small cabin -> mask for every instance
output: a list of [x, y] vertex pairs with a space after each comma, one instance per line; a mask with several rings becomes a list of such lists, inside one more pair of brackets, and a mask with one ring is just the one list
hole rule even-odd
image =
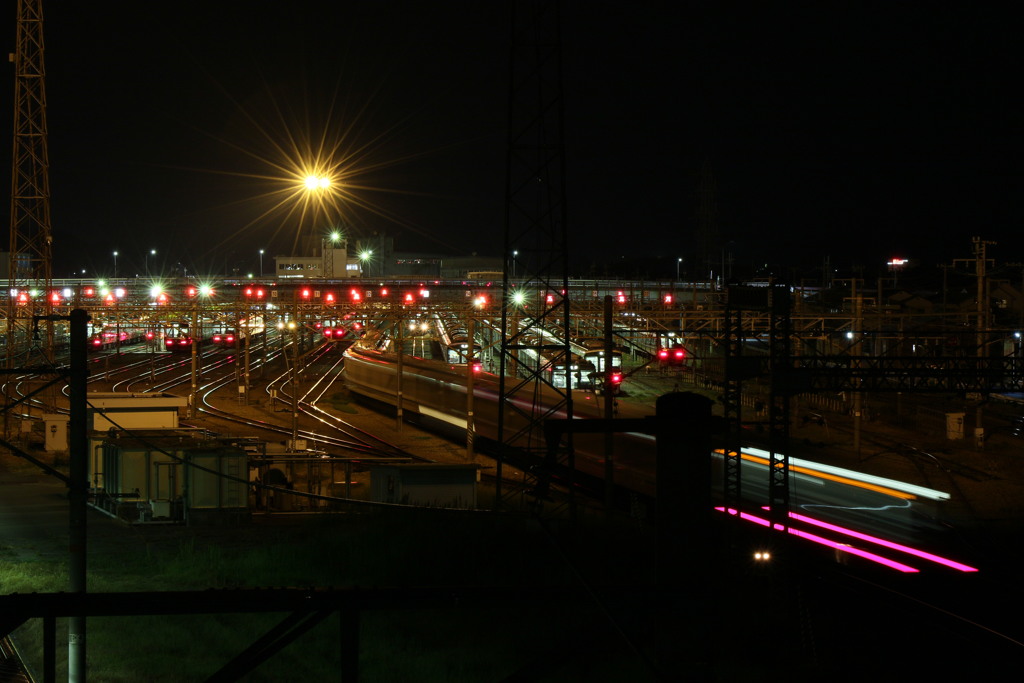
[[243, 448], [185, 438], [138, 433], [108, 438], [102, 442], [100, 449], [104, 475], [103, 488], [94, 492], [97, 505], [126, 521], [135, 523], [160, 522], [218, 524], [249, 520], [248, 456]]
[[475, 509], [477, 502], [476, 492], [479, 475], [479, 466], [475, 464], [419, 463], [376, 465], [371, 467], [371, 499], [377, 502], [439, 508]]

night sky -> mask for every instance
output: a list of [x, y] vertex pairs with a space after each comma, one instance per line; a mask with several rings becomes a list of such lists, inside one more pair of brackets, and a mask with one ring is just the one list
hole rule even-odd
[[[144, 253], [156, 248], [161, 269], [182, 262], [190, 271], [257, 270], [260, 247], [269, 255], [291, 252], [298, 224], [341, 222], [355, 240], [376, 233], [394, 237], [396, 250], [501, 256], [503, 230], [509, 15], [503, 2], [181, 2], [44, 3], [55, 277], [79, 271], [109, 275], [115, 249], [121, 276], [141, 270]], [[1022, 143], [1015, 90], [1022, 55], [1010, 15], [945, 3], [839, 9], [817, 5], [785, 9], [716, 3], [564, 2], [563, 39], [569, 243], [576, 274], [600, 271], [605, 263], [638, 261], [649, 276], [672, 277], [679, 256], [690, 270], [700, 261], [697, 181], [703, 168], [714, 184], [716, 251], [729, 253], [737, 267], [788, 264], [880, 267], [894, 255], [933, 264], [970, 256], [972, 235], [997, 242], [989, 254], [1000, 261], [1023, 261], [1021, 178]], [[353, 194], [338, 217], [300, 216], [284, 198], [293, 186], [294, 160], [319, 146], [334, 149]], [[7, 67], [0, 115], [11, 130], [13, 70]], [[9, 189], [10, 136], [4, 139], [3, 184]], [[5, 33], [13, 50], [15, 8], [9, 6]]]

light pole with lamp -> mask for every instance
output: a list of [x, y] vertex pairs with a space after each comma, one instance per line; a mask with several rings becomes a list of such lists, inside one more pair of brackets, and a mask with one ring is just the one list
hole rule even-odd
[[358, 257], [362, 265], [363, 271], [363, 276], [370, 276], [370, 267], [373, 251], [368, 249], [367, 249], [360, 252], [359, 257]]
[[113, 276], [115, 280], [117, 277], [117, 263], [118, 251], [114, 250], [113, 253], [113, 270], [114, 268]]
[[342, 234], [337, 230], [333, 230], [330, 234], [322, 239], [321, 249], [322, 263], [322, 276], [329, 279], [335, 277], [334, 266], [334, 256], [337, 244], [342, 241]]
[[155, 256], [157, 252], [155, 249], [151, 249], [144, 257], [144, 269], [147, 276], [149, 276], [148, 259], [150, 255]]
[[262, 278], [264, 274], [263, 269], [263, 261], [264, 249], [260, 249], [259, 251], [260, 273], [260, 277]]
[[681, 257], [677, 259], [677, 263], [676, 282], [678, 283], [680, 280], [680, 267], [683, 260]]

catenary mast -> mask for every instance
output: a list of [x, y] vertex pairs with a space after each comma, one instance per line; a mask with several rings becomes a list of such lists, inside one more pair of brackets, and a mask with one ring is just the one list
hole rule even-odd
[[50, 200], [45, 81], [42, 0], [18, 0], [16, 50], [10, 57], [15, 69], [14, 118], [11, 207], [8, 264], [8, 293], [6, 310], [7, 368], [27, 364], [29, 352], [34, 343], [41, 345], [46, 362], [53, 362], [53, 322], [46, 323], [45, 339], [33, 340], [33, 316], [50, 316], [52, 283]]

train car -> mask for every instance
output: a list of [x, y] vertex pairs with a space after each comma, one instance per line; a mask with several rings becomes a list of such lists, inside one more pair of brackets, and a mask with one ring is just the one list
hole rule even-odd
[[[165, 350], [175, 353], [191, 353], [193, 346], [197, 346], [197, 340], [188, 334], [173, 336], [167, 336], [164, 340]], [[201, 339], [198, 343], [201, 344]]]
[[659, 364], [663, 366], [682, 366], [686, 364], [687, 356], [686, 349], [678, 344], [673, 346], [664, 346], [659, 348], [656, 354]]
[[264, 335], [266, 330], [263, 316], [258, 315], [254, 315], [247, 318], [243, 318], [238, 321], [237, 337], [242, 340], [248, 337], [251, 340]]
[[211, 337], [211, 343], [215, 346], [225, 348], [234, 348], [235, 346], [237, 337], [234, 331], [228, 330], [221, 330], [213, 333]]
[[[467, 366], [405, 355], [402, 360], [402, 412], [429, 428], [454, 436], [464, 434], [467, 427]], [[398, 391], [397, 355], [375, 348], [373, 341], [364, 339], [356, 342], [345, 351], [345, 380], [350, 391], [373, 401], [391, 406], [396, 406]], [[642, 471], [653, 471], [653, 438], [642, 434], [616, 433], [611, 436], [615, 453], [625, 454], [615, 480], [635, 491], [653, 495], [653, 482]], [[474, 422], [475, 439], [482, 449], [498, 442], [499, 375], [477, 371], [473, 373]], [[604, 434], [578, 434], [573, 437], [577, 469], [593, 477], [603, 477], [605, 438]], [[575, 418], [603, 418], [603, 404], [587, 392], [579, 392], [573, 412]], [[521, 433], [526, 424], [522, 416], [529, 413], [533, 406], [522, 406], [522, 411], [509, 411], [505, 425], [507, 433]], [[562, 395], [541, 381], [533, 393], [542, 404], [555, 406], [560, 404]], [[528, 439], [536, 444], [544, 444], [544, 434], [538, 432]], [[564, 411], [556, 410], [547, 415], [552, 418], [565, 417]], [[624, 417], [632, 408], [619, 406], [619, 414]], [[644, 466], [630, 467], [629, 460], [643, 462]]]
[[91, 350], [102, 350], [112, 348], [119, 345], [125, 345], [135, 343], [139, 340], [139, 335], [127, 330], [119, 330], [115, 328], [106, 328], [91, 335], [88, 340], [88, 348]]
[[346, 319], [340, 321], [334, 320], [327, 320], [317, 323], [316, 326], [327, 340], [334, 341], [349, 340], [357, 338], [365, 332], [362, 323], [349, 318], [351, 317], [346, 315]]
[[622, 364], [622, 353], [618, 350], [612, 350], [610, 367], [606, 367], [606, 361], [604, 348], [588, 350], [584, 355], [584, 359], [592, 367], [594, 372], [603, 373], [607, 370], [621, 370]]

